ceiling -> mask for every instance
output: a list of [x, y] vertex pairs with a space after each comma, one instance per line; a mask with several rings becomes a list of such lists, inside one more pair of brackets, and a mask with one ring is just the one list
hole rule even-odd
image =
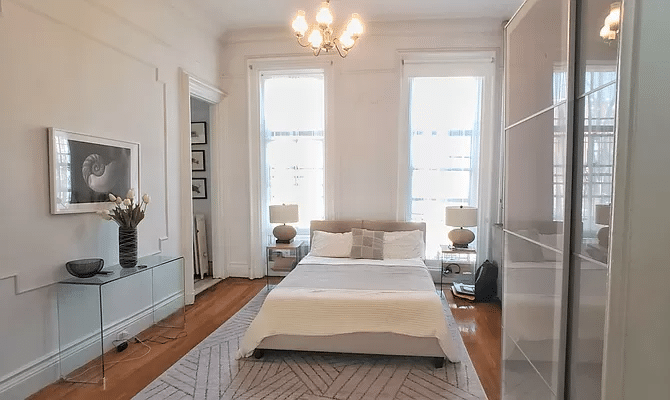
[[[382, 22], [415, 20], [420, 19], [479, 18], [497, 18], [504, 20], [512, 16], [524, 0], [331, 0], [330, 7], [336, 21], [346, 21], [353, 11], [359, 13], [364, 22]], [[196, 7], [201, 14], [206, 16], [218, 26], [221, 33], [242, 28], [288, 26], [298, 9], [305, 10], [308, 21], [314, 20], [315, 14], [322, 0], [190, 0], [190, 7]]]

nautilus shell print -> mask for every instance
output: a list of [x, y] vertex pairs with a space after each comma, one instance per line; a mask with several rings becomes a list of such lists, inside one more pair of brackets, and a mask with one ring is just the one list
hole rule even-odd
[[82, 171], [83, 177], [89, 188], [97, 192], [104, 193], [109, 193], [116, 183], [119, 171], [123, 168], [118, 161], [112, 161], [107, 164], [105, 159], [97, 154], [90, 154], [84, 161], [82, 165]]

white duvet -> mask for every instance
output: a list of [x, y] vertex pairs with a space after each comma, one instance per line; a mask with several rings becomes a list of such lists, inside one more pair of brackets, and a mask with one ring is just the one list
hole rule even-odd
[[459, 361], [458, 353], [448, 330], [441, 301], [427, 268], [421, 259], [399, 260], [359, 260], [344, 258], [324, 258], [307, 255], [283, 281], [269, 293], [259, 313], [249, 327], [241, 342], [238, 357], [250, 356], [264, 338], [275, 335], [325, 336], [361, 332], [387, 332], [417, 337], [433, 337], [437, 339], [446, 357], [453, 362]]

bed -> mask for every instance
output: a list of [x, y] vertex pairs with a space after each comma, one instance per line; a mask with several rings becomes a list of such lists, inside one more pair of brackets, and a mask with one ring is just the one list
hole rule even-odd
[[[265, 349], [434, 357], [438, 366], [445, 359], [458, 363], [459, 355], [447, 326], [440, 296], [436, 292], [432, 278], [414, 244], [398, 252], [398, 247], [391, 247], [390, 239], [420, 236], [421, 251], [425, 251], [425, 223], [356, 220], [352, 221], [311, 221], [312, 250], [268, 295], [258, 314], [249, 327], [241, 342], [238, 357], [260, 356]], [[329, 257], [319, 243], [325, 243], [321, 238], [326, 235], [343, 238], [347, 232], [360, 233], [362, 229], [367, 234], [385, 232], [388, 255], [410, 254], [418, 257], [374, 259], [343, 257], [348, 249], [340, 242], [339, 257]], [[402, 247], [406, 243], [395, 241]]]

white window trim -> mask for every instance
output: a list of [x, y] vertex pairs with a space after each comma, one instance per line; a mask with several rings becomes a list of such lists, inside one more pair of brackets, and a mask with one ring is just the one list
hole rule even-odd
[[263, 143], [261, 139], [260, 108], [260, 74], [266, 72], [276, 72], [291, 73], [291, 71], [322, 70], [324, 74], [325, 108], [324, 157], [324, 190], [325, 212], [326, 219], [331, 218], [334, 212], [334, 206], [333, 202], [335, 190], [334, 183], [333, 168], [328, 168], [336, 158], [332, 154], [334, 147], [332, 143], [333, 121], [330, 111], [334, 105], [333, 76], [333, 61], [329, 60], [316, 59], [303, 57], [295, 57], [264, 59], [248, 59], [247, 64], [248, 72], [249, 114], [248, 126], [249, 150], [250, 229], [250, 267], [249, 275], [251, 279], [265, 277], [266, 253], [265, 249], [268, 230], [264, 223], [267, 219], [268, 211], [264, 201], [264, 192], [265, 172], [262, 167], [264, 155]]
[[488, 172], [497, 167], [495, 148], [496, 133], [500, 127], [495, 124], [496, 62], [497, 50], [484, 50], [480, 51], [409, 52], [400, 54], [403, 62], [398, 133], [398, 157], [396, 219], [405, 221], [410, 219], [411, 192], [409, 168], [410, 168], [409, 101], [410, 91], [410, 78], [417, 77], [483, 76], [482, 120], [480, 138], [478, 203], [478, 223], [477, 238], [478, 248], [486, 251], [478, 251], [477, 266], [488, 257], [491, 229], [480, 229], [484, 226], [491, 226], [496, 215], [492, 215], [493, 190], [496, 186], [497, 178]]

